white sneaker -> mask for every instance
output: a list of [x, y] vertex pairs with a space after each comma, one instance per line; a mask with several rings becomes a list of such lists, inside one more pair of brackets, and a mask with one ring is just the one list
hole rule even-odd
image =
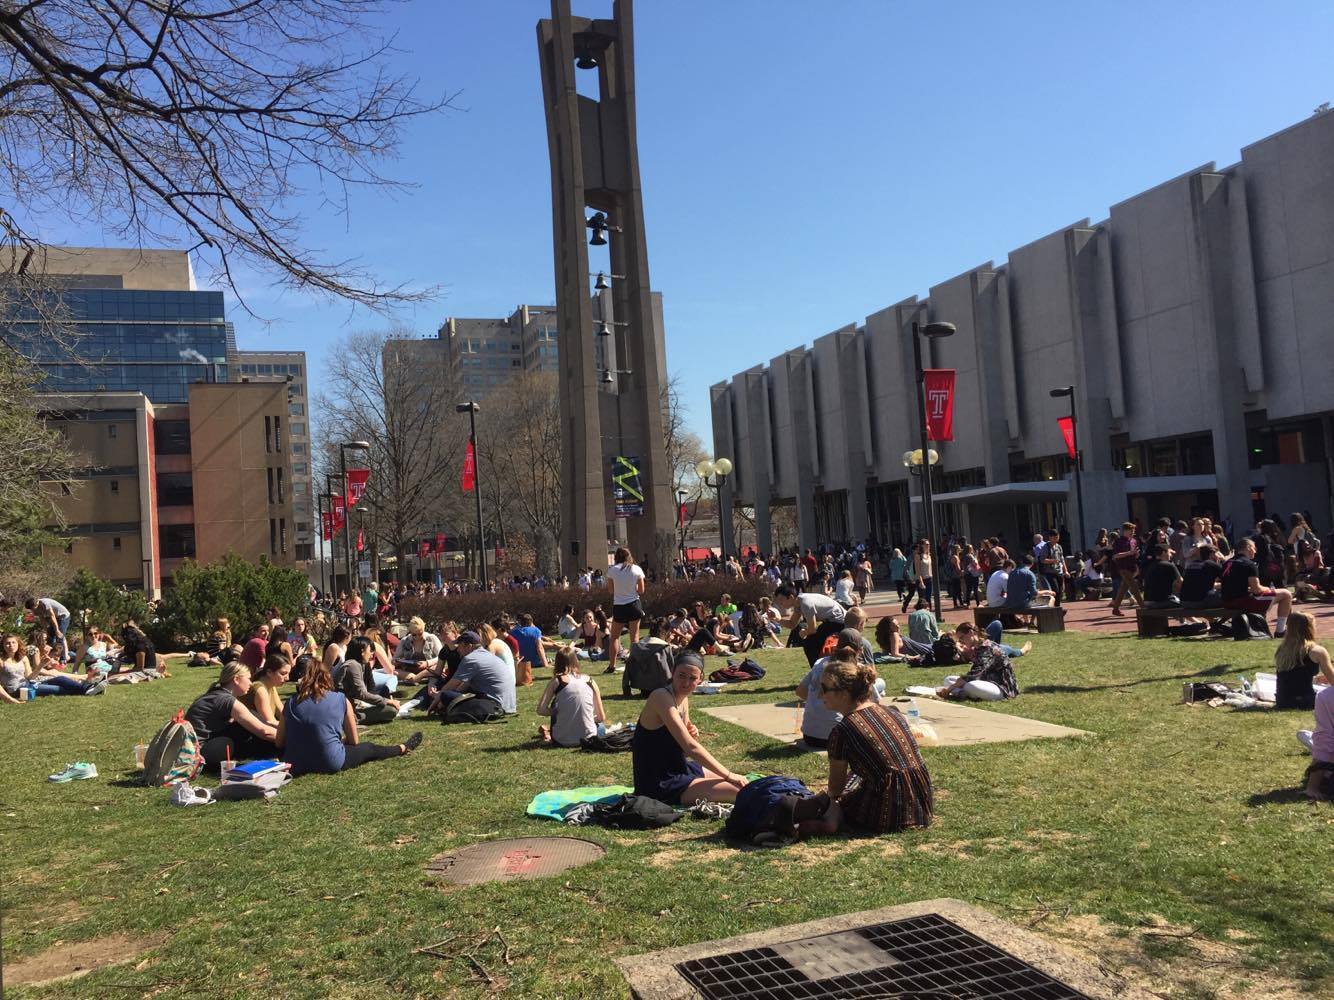
[[1295, 735], [1299, 743], [1301, 743], [1308, 753], [1313, 753], [1313, 731], [1309, 730], [1298, 730]]
[[397, 718], [405, 718], [420, 705], [421, 700], [415, 698], [409, 700], [401, 705], [397, 713]]

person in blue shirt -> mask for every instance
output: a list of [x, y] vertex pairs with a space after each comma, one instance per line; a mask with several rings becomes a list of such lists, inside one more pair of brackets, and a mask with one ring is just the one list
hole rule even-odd
[[428, 710], [428, 714], [448, 707], [450, 701], [469, 693], [495, 700], [506, 714], [517, 714], [515, 670], [486, 649], [476, 631], [468, 630], [459, 635], [455, 647], [462, 657], [450, 680], [440, 689]]
[[545, 668], [549, 666], [546, 656], [546, 648], [560, 649], [560, 644], [545, 639], [540, 628], [536, 627], [532, 614], [522, 614], [520, 618], [521, 625], [511, 629], [510, 634], [518, 643], [521, 660], [527, 660], [534, 668], [539, 667]]
[[1024, 554], [1021, 565], [1010, 573], [1006, 587], [1006, 596], [1002, 607], [1008, 609], [1020, 609], [1049, 606], [1054, 596], [1053, 591], [1040, 589], [1033, 569], [1036, 559], [1030, 554]]

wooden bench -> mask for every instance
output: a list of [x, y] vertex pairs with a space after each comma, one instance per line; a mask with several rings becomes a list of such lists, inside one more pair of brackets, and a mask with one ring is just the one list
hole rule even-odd
[[1209, 620], [1210, 624], [1224, 620], [1228, 620], [1243, 612], [1220, 608], [1187, 608], [1183, 607], [1163, 608], [1150, 608], [1138, 607], [1136, 612], [1137, 635], [1142, 638], [1163, 637], [1168, 635], [1170, 622], [1174, 619], [1201, 618]]
[[1064, 623], [1065, 610], [1059, 607], [1034, 607], [1021, 609], [983, 606], [974, 609], [974, 623], [980, 629], [984, 629], [991, 622], [1006, 616], [1022, 615], [1034, 617], [1039, 634], [1065, 632]]

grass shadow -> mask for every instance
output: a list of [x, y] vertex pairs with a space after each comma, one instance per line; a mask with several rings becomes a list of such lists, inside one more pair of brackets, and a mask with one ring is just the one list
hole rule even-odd
[[1237, 669], [1233, 664], [1219, 664], [1201, 671], [1160, 677], [1146, 678], [1113, 684], [1081, 686], [1069, 685], [1031, 685], [1024, 688], [1024, 692], [1030, 694], [1053, 693], [1078, 693], [1124, 689], [1149, 684], [1223, 676]]
[[745, 753], [746, 759], [772, 761], [815, 756], [818, 752], [803, 745], [783, 743], [768, 745]]
[[1305, 795], [1303, 788], [1289, 787], [1251, 795], [1247, 800], [1247, 805], [1253, 808], [1269, 805], [1303, 803], [1312, 801]]

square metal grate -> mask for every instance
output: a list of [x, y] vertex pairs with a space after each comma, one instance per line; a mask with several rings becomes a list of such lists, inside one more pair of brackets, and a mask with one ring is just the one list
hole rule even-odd
[[[841, 997], [862, 1000], [1089, 1000], [1083, 994], [935, 913], [856, 929], [845, 933], [860, 939], [860, 946], [850, 947], [828, 938], [819, 971], [834, 973], [824, 978], [813, 979], [782, 954], [789, 946], [764, 947], [679, 963], [676, 968], [707, 1000], [834, 1000]], [[868, 968], [866, 942], [883, 954], [879, 967]]]

